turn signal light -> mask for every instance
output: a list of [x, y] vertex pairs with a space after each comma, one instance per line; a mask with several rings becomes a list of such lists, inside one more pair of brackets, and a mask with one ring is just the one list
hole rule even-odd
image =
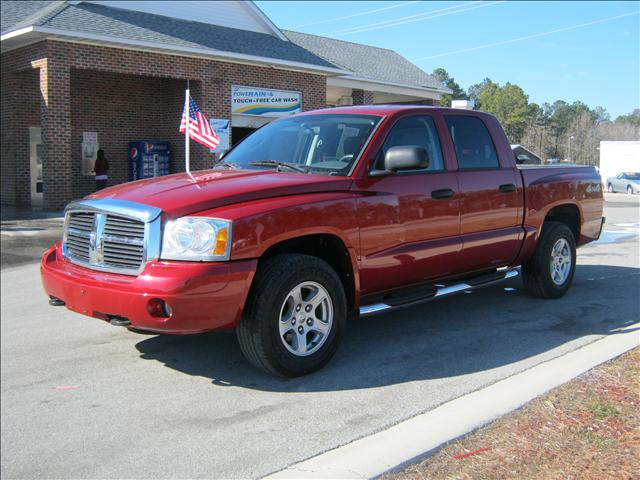
[[228, 228], [224, 227], [224, 228], [219, 229], [216, 237], [216, 241], [214, 249], [213, 254], [221, 256], [225, 254], [227, 249], [228, 235]]

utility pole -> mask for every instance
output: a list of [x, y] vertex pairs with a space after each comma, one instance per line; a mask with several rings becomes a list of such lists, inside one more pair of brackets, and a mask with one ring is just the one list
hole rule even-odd
[[573, 135], [570, 135], [569, 137], [568, 144], [568, 148], [567, 161], [570, 162], [571, 160], [571, 140], [575, 138]]
[[542, 159], [543, 155], [544, 155], [542, 150], [543, 146], [544, 130], [546, 126], [546, 121], [544, 117], [543, 116], [539, 116], [536, 120], [536, 124], [540, 129], [540, 135], [539, 148], [538, 153], [541, 159]]

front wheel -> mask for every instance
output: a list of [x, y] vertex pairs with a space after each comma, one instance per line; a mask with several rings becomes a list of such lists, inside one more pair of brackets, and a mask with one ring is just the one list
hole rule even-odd
[[533, 295], [544, 298], [558, 298], [564, 295], [570, 287], [576, 269], [576, 251], [574, 235], [567, 225], [557, 222], [545, 222], [535, 252], [531, 259], [522, 266], [522, 276], [526, 289]]
[[613, 193], [614, 191], [613, 187], [611, 183], [609, 183], [607, 189], [609, 193]]
[[633, 193], [633, 189], [631, 185], [628, 185], [627, 188], [627, 193], [628, 195], [632, 195]]
[[237, 330], [237, 334], [241, 349], [248, 360], [255, 366], [269, 373], [291, 377], [307, 374], [322, 368], [336, 352], [346, 321], [346, 298], [341, 280], [331, 266], [317, 257], [297, 254], [286, 254], [268, 259], [261, 267], [257, 273], [245, 311]]

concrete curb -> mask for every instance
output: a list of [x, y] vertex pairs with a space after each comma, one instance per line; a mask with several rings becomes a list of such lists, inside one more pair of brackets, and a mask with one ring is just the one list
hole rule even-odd
[[640, 324], [636, 323], [574, 351], [538, 365], [489, 386], [446, 403], [430, 411], [407, 420], [388, 429], [352, 442], [301, 462], [266, 477], [268, 479], [327, 479], [331, 478], [350, 479], [360, 479], [373, 478], [391, 470], [397, 469], [427, 455], [442, 445], [466, 434], [520, 407], [534, 398], [635, 347], [640, 344]]

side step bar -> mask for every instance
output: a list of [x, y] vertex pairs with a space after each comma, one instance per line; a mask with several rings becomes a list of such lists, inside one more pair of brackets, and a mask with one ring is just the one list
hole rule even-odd
[[381, 302], [368, 305], [361, 306], [359, 312], [361, 317], [369, 316], [391, 310], [415, 305], [439, 298], [470, 290], [476, 289], [491, 285], [518, 276], [519, 272], [516, 270], [501, 270], [492, 274], [467, 280], [468, 283], [460, 283], [448, 285], [437, 284], [437, 289], [429, 291], [426, 295], [416, 298], [415, 295], [407, 301], [403, 302], [390, 298], [388, 303]]

